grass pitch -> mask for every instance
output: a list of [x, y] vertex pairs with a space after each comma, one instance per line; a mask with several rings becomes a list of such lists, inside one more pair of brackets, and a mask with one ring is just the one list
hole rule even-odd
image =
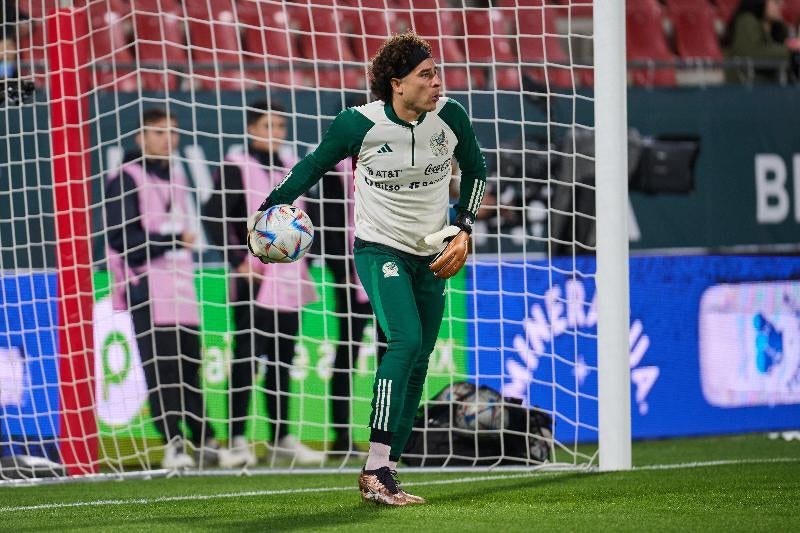
[[547, 472], [411, 473], [401, 476], [404, 488], [429, 499], [427, 505], [391, 509], [362, 503], [355, 488], [355, 474], [302, 474], [241, 477], [213, 476], [142, 480], [83, 482], [0, 488], [0, 529], [14, 531], [56, 531], [79, 530], [106, 531], [370, 531], [490, 531], [497, 533], [508, 531], [800, 531], [800, 441], [769, 440], [764, 434], [745, 436], [641, 442], [634, 444], [634, 470], [626, 472], [604, 473], [572, 472]]

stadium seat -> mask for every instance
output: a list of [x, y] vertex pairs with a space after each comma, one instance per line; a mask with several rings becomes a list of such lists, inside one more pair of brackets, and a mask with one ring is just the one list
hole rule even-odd
[[512, 33], [511, 29], [504, 25], [505, 20], [499, 10], [479, 9], [481, 10], [469, 10], [465, 12], [465, 29], [467, 57], [472, 62], [490, 62], [494, 61], [505, 62], [515, 61], [511, 43], [506, 37]]
[[[91, 12], [97, 12], [102, 13], [112, 11], [122, 16], [127, 15], [130, 11], [130, 2], [126, 0], [72, 0], [72, 5], [77, 8], [89, 6]], [[46, 11], [52, 11], [50, 5], [56, 5], [60, 2], [50, 2], [46, 1], [43, 3], [47, 6]], [[42, 0], [31, 0], [34, 2], [42, 3]]]
[[115, 89], [119, 91], [136, 91], [139, 86], [136, 76], [134, 66], [135, 61], [132, 51], [133, 46], [128, 42], [128, 38], [126, 25], [127, 21], [118, 13], [112, 11], [90, 10], [90, 38], [94, 80], [95, 86], [101, 89]]
[[[570, 59], [557, 36], [556, 22], [558, 9], [546, 7], [527, 6], [520, 8], [517, 12], [517, 25], [519, 37], [519, 58], [525, 72], [535, 80], [556, 87], [570, 87], [574, 84], [570, 70]], [[543, 66], [545, 62], [549, 65], [558, 64], [562, 67], [551, 66], [545, 70]]]
[[303, 85], [303, 78], [300, 69], [294, 70], [292, 66], [292, 58], [298, 55], [297, 46], [294, 40], [296, 33], [290, 31], [287, 14], [279, 4], [262, 2], [247, 2], [252, 9], [243, 10], [240, 8], [239, 19], [243, 26], [246, 49], [244, 56], [247, 67], [245, 75], [249, 80], [260, 84]]
[[44, 3], [40, 0], [18, 0], [18, 10], [23, 13], [27, 14], [31, 19], [42, 19], [45, 13]]
[[172, 13], [183, 16], [183, 4], [178, 0], [130, 0], [130, 8], [132, 12], [161, 13]]
[[716, 6], [721, 19], [727, 24], [736, 11], [741, 1], [742, 0], [715, 0]]
[[245, 82], [242, 66], [242, 49], [235, 17], [236, 9], [235, 0], [209, 0], [202, 2], [186, 3], [188, 32], [188, 44], [196, 82], [201, 89], [219, 89], [239, 90]]
[[512, 40], [509, 36], [515, 33], [512, 20], [504, 14], [509, 13], [513, 18], [513, 13], [502, 9], [480, 9], [465, 11], [465, 31], [467, 56], [470, 62], [488, 64], [488, 68], [492, 71], [495, 88], [511, 90], [520, 88], [519, 72], [517, 66], [509, 66], [495, 65], [495, 63], [516, 63], [516, 58]]
[[[662, 24], [663, 10], [655, 0], [640, 0], [636, 2], [628, 3], [626, 11], [627, 43], [627, 57], [629, 62], [636, 61], [673, 62], [675, 58], [668, 46]], [[637, 85], [654, 86], [674, 86], [676, 82], [676, 76], [674, 67], [630, 68], [631, 82]]]
[[163, 0], [160, 6], [157, 0], [132, 0], [133, 35], [137, 60], [141, 70], [142, 88], [149, 90], [174, 90], [180, 87], [180, 77], [172, 72], [178, 69], [183, 70], [188, 62], [185, 47], [185, 33], [184, 20], [178, 15], [177, 6], [169, 8]]
[[486, 78], [484, 72], [478, 68], [466, 68], [465, 41], [460, 16], [456, 16], [452, 11], [441, 12], [439, 17], [432, 16], [430, 11], [423, 11], [413, 10], [411, 14], [411, 21], [415, 32], [430, 42], [434, 58], [441, 66], [443, 81], [446, 88], [455, 89], [481, 89], [486, 87]]
[[685, 0], [671, 0], [668, 4], [669, 12], [674, 28], [676, 49], [680, 57], [691, 59], [704, 59], [719, 60], [723, 58], [715, 28], [715, 14], [711, 6], [703, 2], [689, 2]]
[[301, 54], [299, 58], [307, 67], [305, 74], [311, 85], [327, 88], [342, 88], [361, 89], [365, 86], [364, 70], [355, 66], [355, 58], [346, 39], [341, 35], [341, 29], [345, 26], [342, 14], [334, 6], [309, 5], [305, 10], [305, 16], [297, 19], [299, 23], [299, 41]]
[[796, 29], [796, 28], [800, 22], [800, 0], [784, 0], [783, 13], [783, 17], [787, 24]]
[[[592, 4], [593, 0], [551, 0], [549, 4], [557, 3], [565, 7], [569, 6], [569, 13], [562, 11], [558, 16], [570, 16], [574, 18], [586, 18], [591, 19], [593, 16]], [[537, 2], [534, 0], [519, 0], [522, 4], [535, 5], [541, 5], [541, 1]]]
[[343, 10], [343, 20], [347, 33], [350, 37], [351, 45], [354, 55], [358, 61], [367, 62], [377, 51], [386, 38], [393, 33], [400, 33], [410, 26], [409, 17], [407, 13], [404, 19], [399, 18], [397, 11], [378, 9], [364, 9], [360, 10]]

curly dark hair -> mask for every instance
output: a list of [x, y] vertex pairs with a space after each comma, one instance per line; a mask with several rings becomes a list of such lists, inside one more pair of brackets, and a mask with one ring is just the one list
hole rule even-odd
[[406, 66], [410, 57], [415, 49], [422, 47], [431, 55], [431, 45], [412, 31], [392, 36], [382, 45], [370, 63], [369, 78], [371, 92], [377, 98], [387, 103], [391, 103], [392, 93], [391, 80], [402, 67]]

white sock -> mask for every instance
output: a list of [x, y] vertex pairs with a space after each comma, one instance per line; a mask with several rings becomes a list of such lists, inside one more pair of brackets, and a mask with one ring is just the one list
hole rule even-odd
[[391, 462], [389, 458], [391, 447], [388, 445], [375, 442], [370, 442], [369, 451], [365, 470], [375, 470], [385, 466], [390, 466]]

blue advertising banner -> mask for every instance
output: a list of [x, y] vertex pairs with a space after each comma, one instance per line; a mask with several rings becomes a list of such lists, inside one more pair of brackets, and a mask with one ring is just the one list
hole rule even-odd
[[[634, 439], [800, 428], [800, 257], [763, 256], [673, 256], [669, 257], [632, 257], [630, 265], [631, 298], [630, 359], [631, 373], [632, 425]], [[595, 273], [592, 257], [526, 263], [478, 264], [468, 275], [467, 291], [475, 299], [468, 307], [476, 326], [468, 329], [468, 345], [476, 347], [468, 369], [482, 383], [555, 413], [556, 436], [561, 442], [596, 441], [597, 411], [596, 290], [593, 274], [579, 275], [572, 272]]]
[[53, 455], [55, 451], [55, 439], [59, 431], [58, 338], [57, 334], [56, 283], [55, 274], [30, 273], [0, 277], [0, 456], [9, 453], [8, 446], [23, 447], [22, 453], [34, 455]]

